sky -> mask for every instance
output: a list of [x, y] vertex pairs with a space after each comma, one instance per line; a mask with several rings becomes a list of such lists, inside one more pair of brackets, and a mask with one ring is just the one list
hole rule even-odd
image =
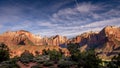
[[99, 31], [106, 26], [110, 25], [115, 26], [120, 26], [120, 0], [0, 0], [0, 33], [2, 33], [8, 31], [26, 30], [34, 34], [36, 34], [42, 36], [47, 36], [60, 35], [69, 37], [73, 37], [82, 33], [90, 31]]

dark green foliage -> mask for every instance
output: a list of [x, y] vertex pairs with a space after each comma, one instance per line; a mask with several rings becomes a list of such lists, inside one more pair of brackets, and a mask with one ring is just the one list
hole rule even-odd
[[24, 50], [26, 51], [22, 53], [20, 59], [21, 62], [23, 63], [27, 63], [32, 62], [34, 57], [33, 54], [26, 50]]
[[19, 57], [18, 56], [14, 56], [16, 57], [10, 59], [11, 61], [15, 63], [19, 61]]
[[95, 50], [89, 50], [80, 54], [82, 55], [78, 57], [80, 58], [78, 63], [78, 67], [89, 68], [100, 68], [101, 66], [100, 65], [101, 61], [96, 55], [94, 51]]
[[42, 52], [44, 53], [41, 54], [45, 55], [48, 55], [50, 50], [49, 49], [47, 50], [44, 49]]
[[42, 64], [46, 61], [43, 60], [39, 60], [38, 62], [37, 60], [37, 63]]
[[54, 65], [54, 63], [50, 61], [47, 61], [42, 64], [45, 66], [50, 66]]
[[98, 55], [96, 55], [94, 50], [89, 50], [85, 52], [80, 52], [79, 47], [79, 45], [75, 44], [69, 44], [68, 47], [67, 47], [70, 52], [71, 56], [70, 55], [71, 60], [76, 62], [77, 64], [78, 62], [78, 67], [87, 68], [100, 68], [100, 66], [101, 60], [96, 56]]
[[46, 50], [48, 51], [44, 50], [43, 51], [43, 55], [49, 55], [50, 56], [50, 60], [52, 60], [57, 61], [61, 59], [63, 54], [61, 52], [57, 51], [54, 49], [52, 50]]
[[61, 61], [58, 63], [58, 67], [61, 68], [69, 68], [75, 64], [71, 61]]
[[79, 45], [75, 44], [69, 44], [67, 48], [70, 52], [71, 56], [71, 58], [72, 60], [77, 62], [78, 60], [79, 62], [80, 57], [78, 56], [81, 56], [79, 48]]
[[20, 68], [19, 64], [18, 66], [16, 62], [13, 61], [15, 60], [10, 59], [12, 60], [7, 61], [3, 61], [0, 66], [0, 68]]
[[33, 59], [33, 61], [39, 63], [40, 64], [44, 63], [44, 62], [49, 60], [49, 56], [47, 55], [38, 55], [40, 56], [35, 56]]
[[79, 45], [77, 44], [68, 44], [67, 48], [70, 52], [71, 55], [76, 54], [74, 53], [79, 53], [80, 52], [79, 47]]
[[62, 55], [59, 51], [53, 50], [49, 52], [50, 58], [50, 60], [56, 60], [57, 61], [61, 59], [62, 57]]
[[0, 62], [5, 61], [10, 59], [9, 49], [8, 49], [7, 45], [3, 44], [5, 43], [0, 43]]
[[15, 58], [10, 59], [9, 49], [4, 43], [0, 43], [0, 59], [1, 65], [0, 63], [0, 68], [20, 68], [16, 63], [18, 59], [18, 58], [15, 57]]

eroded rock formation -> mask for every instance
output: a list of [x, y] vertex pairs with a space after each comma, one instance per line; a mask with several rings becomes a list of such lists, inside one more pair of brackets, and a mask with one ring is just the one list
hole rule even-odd
[[[2, 42], [6, 44], [10, 47], [13, 52], [10, 53], [13, 53], [18, 54], [20, 55], [24, 50], [28, 50], [32, 53], [36, 53], [34, 52], [37, 51], [41, 53], [42, 53], [43, 48], [44, 49], [55, 49], [59, 50], [57, 49], [62, 48], [58, 46], [62, 44], [76, 43], [79, 44], [81, 52], [82, 51], [87, 50], [91, 48], [95, 48], [96, 51], [99, 57], [106, 59], [106, 56], [108, 60], [109, 59], [108, 56], [110, 57], [118, 54], [119, 52], [120, 54], [120, 27], [111, 26], [107, 26], [104, 28], [99, 32], [87, 32], [77, 36], [74, 38], [68, 40], [66, 37], [58, 35], [54, 36], [47, 38], [49, 37], [43, 37], [43, 38], [38, 35], [33, 35], [33, 34], [29, 32], [24, 30], [14, 31], [15, 32], [9, 31], [4, 33], [0, 35], [0, 42]], [[63, 50], [66, 54], [69, 53], [68, 50], [64, 49], [66, 50], [63, 49]], [[24, 45], [26, 46], [16, 47], [16, 46], [19, 45]], [[32, 46], [33, 45], [35, 46]]]
[[69, 41], [69, 43], [78, 43], [80, 46], [80, 50], [83, 51], [91, 48], [95, 48], [98, 53], [98, 56], [99, 54], [102, 58], [105, 57], [103, 58], [110, 56], [110, 57], [118, 54], [119, 52], [120, 54], [120, 28], [119, 27], [111, 26], [107, 26], [104, 28], [99, 32], [90, 32], [84, 33], [78, 36], [77, 36]]

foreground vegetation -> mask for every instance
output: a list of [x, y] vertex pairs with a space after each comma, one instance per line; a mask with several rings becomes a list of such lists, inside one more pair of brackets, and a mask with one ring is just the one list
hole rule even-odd
[[34, 56], [33, 54], [26, 50], [22, 53], [20, 57], [15, 57], [10, 59], [10, 56], [8, 47], [3, 43], [1, 43], [0, 46], [0, 68], [19, 68], [21, 67], [18, 62], [22, 63], [22, 64], [27, 66], [27, 64], [32, 63], [34, 63], [34, 65], [30, 67], [33, 68], [41, 68], [45, 67], [50, 68], [119, 68], [120, 66], [120, 54], [117, 56], [113, 57], [112, 61], [108, 62], [104, 62], [106, 63], [103, 65], [103, 61], [100, 61], [102, 60], [98, 58], [94, 50], [95, 49], [91, 49], [89, 50], [84, 52], [80, 52], [79, 47], [79, 45], [77, 44], [69, 44], [67, 48], [70, 52], [70, 56], [64, 56], [64, 52], [63, 54], [62, 50], [57, 51], [53, 49], [54, 50], [43, 50], [43, 54], [41, 55], [37, 54]]

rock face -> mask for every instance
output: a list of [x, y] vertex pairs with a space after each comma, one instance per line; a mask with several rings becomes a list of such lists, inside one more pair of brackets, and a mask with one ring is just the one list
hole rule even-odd
[[1, 35], [0, 36], [0, 42], [3, 42], [8, 45], [35, 45], [39, 42], [36, 40], [40, 40], [41, 39], [35, 36], [29, 32], [24, 30], [20, 30], [20, 31], [11, 32], [11, 31], [6, 32]]
[[[77, 36], [74, 38], [68, 40], [66, 37], [58, 35], [54, 36], [47, 38], [49, 37], [43, 37], [43, 38], [38, 35], [34, 35], [27, 31], [23, 30], [21, 30], [13, 32], [9, 31], [4, 33], [0, 35], [0, 42], [2, 42], [6, 44], [10, 47], [18, 45], [26, 45], [21, 47], [18, 48], [19, 47], [10, 48], [15, 50], [13, 51], [15, 52], [11, 52], [13, 53], [18, 53], [19, 52], [20, 55], [26, 48], [27, 51], [27, 48], [30, 52], [34, 53], [36, 49], [38, 51], [44, 49], [49, 49], [49, 48], [53, 49], [57, 48], [58, 49], [60, 48], [59, 45], [72, 43], [76, 43], [79, 44], [81, 52], [82, 51], [92, 48], [96, 48], [95, 49], [97, 53], [100, 58], [108, 59], [115, 55], [118, 55], [116, 54], [120, 53], [120, 27], [111, 26], [107, 26], [104, 28], [99, 32], [87, 32]], [[66, 52], [64, 51], [66, 53], [68, 53], [67, 49]], [[35, 45], [36, 46], [31, 46], [31, 45]], [[17, 48], [18, 50], [17, 52], [16, 51]], [[42, 47], [43, 46], [45, 47]], [[41, 54], [41, 51], [40, 52]]]
[[[118, 54], [119, 52], [120, 54], [120, 28], [118, 27], [112, 26], [108, 26], [106, 27], [99, 33], [99, 37], [102, 38], [99, 40], [103, 41], [103, 42], [102, 46], [97, 48], [96, 50], [97, 50], [99, 55], [100, 55], [101, 58], [103, 58], [107, 59], [105, 58], [109, 59], [111, 57]], [[109, 58], [108, 57], [109, 55]]]
[[90, 48], [95, 48], [98, 54], [101, 58], [105, 58], [106, 60], [106, 57], [110, 56], [111, 58], [112, 55], [116, 55], [116, 54], [120, 53], [120, 28], [119, 27], [111, 26], [107, 26], [104, 28], [99, 32], [92, 32], [84, 33], [70, 40], [68, 43], [78, 43], [80, 46], [81, 51], [83, 51]]
[[43, 45], [50, 45], [57, 46], [55, 45], [59, 46], [61, 44], [65, 44], [67, 40], [67, 38], [63, 36], [55, 35], [57, 36], [55, 36], [48, 38], [46, 37], [42, 39], [43, 43]]
[[99, 45], [98, 38], [98, 32], [87, 32], [82, 34], [78, 36], [77, 36], [69, 41], [68, 43], [76, 43], [80, 45], [81, 47], [85, 45], [87, 45], [87, 49], [93, 47], [97, 46], [98, 43]]
[[12, 32], [10, 31], [6, 32], [1, 35], [0, 36], [0, 42], [3, 42], [7, 44], [8, 45], [50, 45], [59, 46], [60, 44], [64, 44], [67, 40], [67, 38], [62, 36], [57, 35], [49, 38], [47, 37], [45, 37], [43, 38], [38, 35], [39, 36], [35, 35], [34, 35], [27, 31], [23, 30], [19, 30], [19, 31]]
[[9, 47], [11, 51], [10, 54], [11, 52], [11, 57], [13, 57], [17, 55], [18, 56], [19, 56], [25, 51], [23, 50], [27, 50], [29, 51], [33, 54], [35, 55], [36, 50], [37, 51], [41, 54], [42, 54], [42, 50], [44, 49], [48, 50], [46, 49], [54, 49], [59, 50], [60, 47], [58, 46], [61, 44], [66, 44], [64, 43], [68, 40], [66, 39], [68, 38], [58, 35], [51, 37], [50, 38], [46, 37], [43, 38], [38, 35], [34, 35], [31, 33], [27, 31], [23, 30], [18, 30], [20, 31], [8, 31], [0, 35], [0, 42], [6, 43], [5, 44]]

